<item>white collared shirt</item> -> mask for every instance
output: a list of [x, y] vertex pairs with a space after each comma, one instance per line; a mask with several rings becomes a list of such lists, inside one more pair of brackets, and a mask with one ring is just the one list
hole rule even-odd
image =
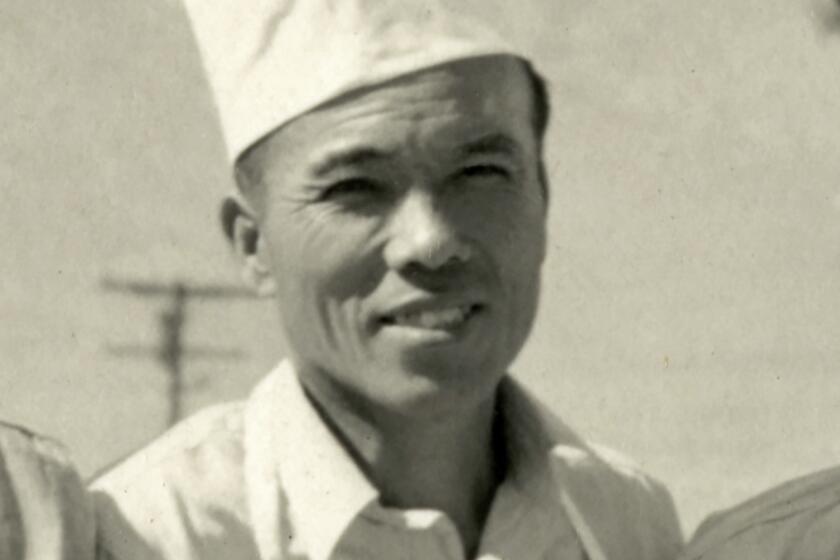
[[[398, 510], [381, 506], [377, 492], [319, 416], [304, 393], [291, 366], [284, 362], [257, 387], [247, 403], [215, 407], [184, 422], [93, 485], [103, 557], [121, 560], [236, 560], [463, 559], [462, 543], [452, 521], [442, 512], [426, 510]], [[682, 542], [671, 499], [662, 487], [624, 461], [606, 456], [588, 447], [509, 378], [501, 386], [499, 397], [510, 464], [508, 476], [497, 490], [482, 535], [477, 558], [485, 560], [583, 560], [673, 560]]]

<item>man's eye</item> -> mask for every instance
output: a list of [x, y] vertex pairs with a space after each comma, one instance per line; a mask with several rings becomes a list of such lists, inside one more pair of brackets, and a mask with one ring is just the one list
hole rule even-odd
[[377, 184], [367, 179], [355, 178], [340, 181], [331, 185], [323, 190], [320, 198], [324, 200], [347, 197], [357, 197], [361, 196], [372, 195], [380, 190]]
[[509, 178], [510, 174], [508, 170], [500, 165], [490, 164], [478, 164], [465, 167], [461, 170], [460, 175], [466, 178]]

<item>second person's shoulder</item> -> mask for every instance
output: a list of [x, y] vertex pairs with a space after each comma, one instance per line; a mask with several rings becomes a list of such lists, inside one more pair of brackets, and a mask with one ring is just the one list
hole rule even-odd
[[682, 558], [686, 560], [834, 560], [840, 557], [840, 467], [835, 467], [786, 482], [731, 508], [709, 516], [698, 529]]

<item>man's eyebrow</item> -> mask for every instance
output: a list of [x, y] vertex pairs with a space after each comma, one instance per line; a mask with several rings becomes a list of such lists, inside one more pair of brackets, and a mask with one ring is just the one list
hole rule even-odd
[[[343, 167], [360, 166], [392, 157], [392, 152], [369, 146], [361, 146], [352, 148], [329, 151], [318, 159], [312, 166], [312, 172], [315, 176], [323, 177]], [[463, 158], [476, 155], [503, 154], [511, 156], [517, 156], [521, 154], [521, 145], [509, 135], [502, 133], [490, 133], [470, 141], [456, 149], [456, 154]]]
[[520, 144], [509, 135], [502, 133], [492, 133], [480, 137], [458, 148], [457, 152], [460, 156], [465, 157], [477, 155], [498, 154], [499, 153], [512, 156], [518, 156], [521, 152]]
[[377, 148], [369, 147], [356, 147], [358, 148], [340, 149], [329, 152], [322, 156], [312, 165], [312, 171], [315, 176], [325, 176], [338, 169], [346, 167], [358, 166], [388, 158], [390, 153]]

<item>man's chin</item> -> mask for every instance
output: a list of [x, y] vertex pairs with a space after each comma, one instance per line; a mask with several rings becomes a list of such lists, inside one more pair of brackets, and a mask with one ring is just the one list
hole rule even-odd
[[389, 388], [394, 389], [393, 398], [408, 406], [415, 401], [443, 400], [458, 399], [476, 392], [492, 391], [506, 372], [506, 367], [481, 358], [487, 356], [487, 352], [478, 352], [439, 351], [435, 352], [428, 349], [403, 352], [392, 362], [394, 366], [383, 368], [382, 379], [390, 378]]
[[381, 394], [379, 404], [402, 416], [425, 417], [444, 415], [449, 411], [463, 412], [493, 394], [503, 375], [490, 375], [478, 374], [474, 371], [466, 374], [462, 372], [447, 372], [440, 369], [433, 372], [413, 370], [405, 373], [400, 382], [396, 381]]

